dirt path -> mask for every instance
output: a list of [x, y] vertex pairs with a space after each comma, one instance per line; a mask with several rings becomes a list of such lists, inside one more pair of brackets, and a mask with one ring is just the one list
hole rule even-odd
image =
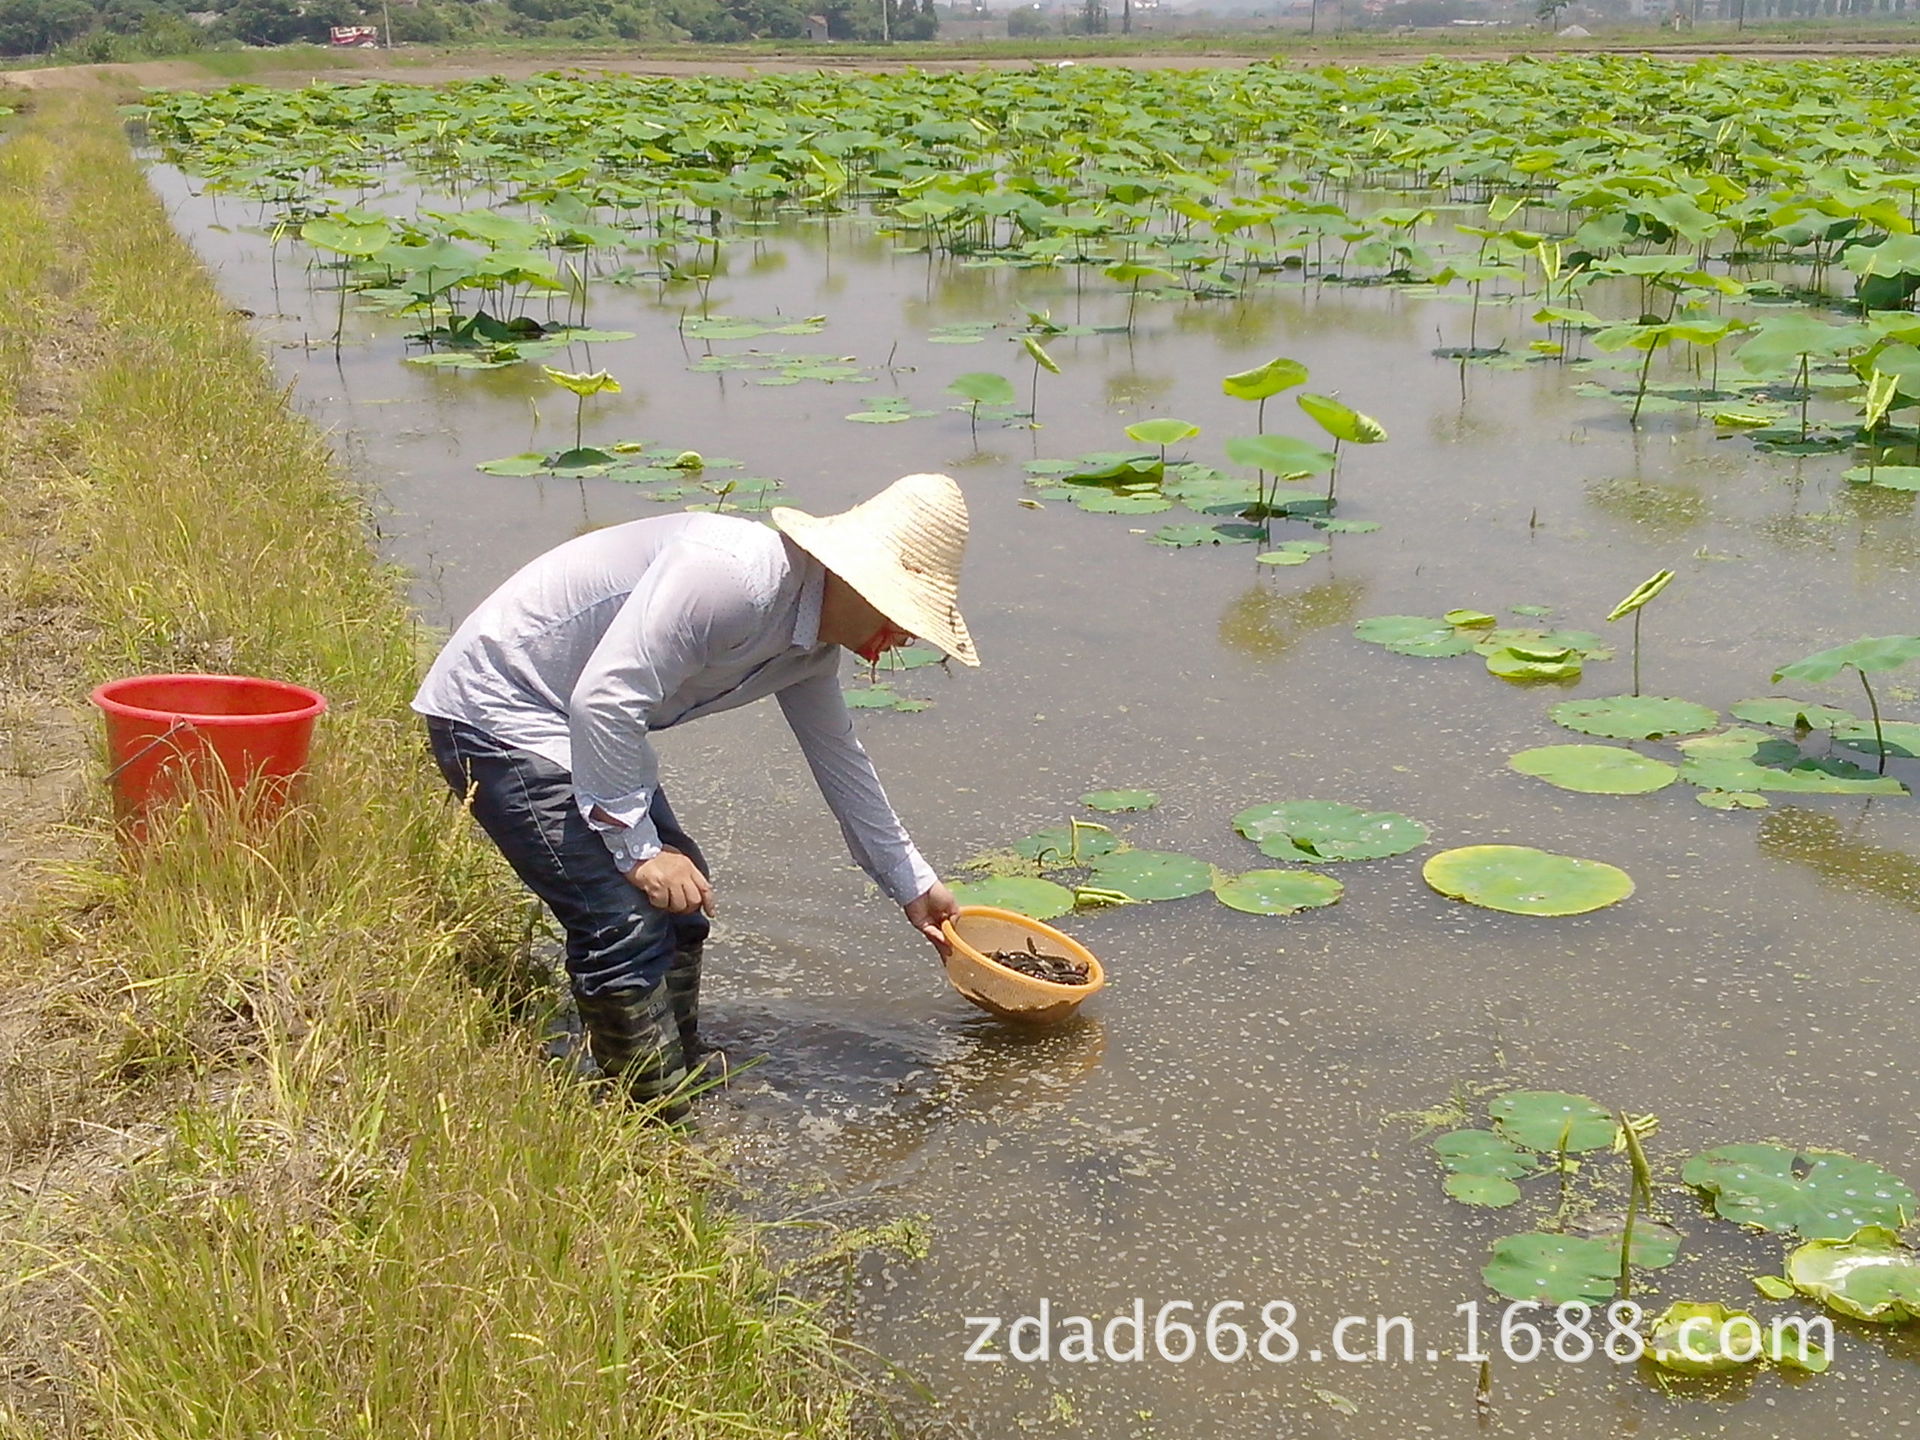
[[[488, 74], [514, 79], [563, 70], [655, 76], [745, 76], [818, 70], [947, 73], [986, 68], [1025, 68], [1062, 61], [982, 55], [968, 47], [951, 59], [924, 56], [895, 60], [862, 54], [840, 57], [817, 51], [718, 58], [708, 53], [683, 59], [668, 53], [621, 55], [593, 51], [576, 56], [552, 53], [517, 55], [466, 54], [422, 48], [364, 54], [344, 63], [315, 66], [309, 57], [292, 57], [278, 66], [262, 51], [259, 69], [241, 78], [258, 84], [296, 85], [322, 80], [348, 83], [383, 78], [435, 85]], [[1617, 53], [1683, 60], [1719, 56], [1772, 62], [1836, 56], [1882, 57], [1915, 53], [1920, 44], [1871, 41], [1717, 43], [1699, 41], [1653, 46], [1643, 43], [1608, 43], [1604, 39], [1552, 47], [1383, 44], [1373, 49], [1300, 47], [1280, 52], [1245, 53], [1223, 46], [1219, 51], [1126, 55], [1092, 55], [1066, 63], [1137, 69], [1187, 70], [1242, 67], [1268, 59], [1305, 66], [1410, 64], [1429, 59], [1494, 62], [1533, 56]], [[146, 87], [211, 88], [231, 83], [236, 77], [211, 73], [196, 60], [184, 58], [123, 64], [53, 67], [0, 73], [0, 83], [30, 90], [102, 87], [124, 92]]]

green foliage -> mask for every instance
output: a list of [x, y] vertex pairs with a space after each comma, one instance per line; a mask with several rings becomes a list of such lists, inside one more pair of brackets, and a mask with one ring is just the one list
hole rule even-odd
[[1338, 802], [1301, 800], [1257, 805], [1240, 811], [1233, 819], [1234, 828], [1270, 857], [1315, 863], [1325, 863], [1383, 858], [1402, 854], [1426, 842], [1430, 833], [1425, 825], [1397, 812], [1370, 812]]
[[1563, 916], [1583, 913], [1617, 903], [1633, 894], [1633, 882], [1624, 871], [1602, 862], [1563, 856], [1523, 846], [1483, 845], [1447, 850], [1426, 861], [1422, 876], [1437, 892], [1482, 908], [1535, 916]]
[[1867, 1225], [1902, 1226], [1914, 1217], [1916, 1206], [1915, 1194], [1903, 1181], [1873, 1163], [1837, 1152], [1817, 1150], [1799, 1151], [1773, 1144], [1734, 1144], [1713, 1148], [1688, 1160], [1681, 1178], [1712, 1196], [1716, 1215], [1777, 1233], [1794, 1232], [1807, 1239], [1842, 1240]]

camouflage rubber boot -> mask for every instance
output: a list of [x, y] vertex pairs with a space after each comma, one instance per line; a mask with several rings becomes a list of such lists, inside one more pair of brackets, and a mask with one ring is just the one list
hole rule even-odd
[[611, 990], [592, 997], [577, 997], [577, 1006], [588, 1037], [591, 1054], [605, 1076], [622, 1085], [635, 1102], [655, 1106], [661, 1119], [671, 1124], [683, 1124], [690, 1116], [690, 1104], [679, 1095], [687, 1083], [687, 1071], [667, 984], [663, 981], [646, 990]]
[[700, 985], [704, 945], [697, 943], [678, 950], [666, 976], [665, 982], [678, 1028], [684, 1061], [690, 1071], [706, 1070], [708, 1079], [725, 1079], [730, 1067], [726, 1051], [702, 1042], [698, 1034]]

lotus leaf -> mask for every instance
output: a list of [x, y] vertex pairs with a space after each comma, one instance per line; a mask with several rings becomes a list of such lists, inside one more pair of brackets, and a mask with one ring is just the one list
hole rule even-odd
[[1166, 446], [1197, 436], [1200, 432], [1200, 427], [1180, 419], [1168, 418], [1157, 418], [1128, 425], [1124, 431], [1129, 438], [1139, 443]]
[[1311, 393], [1303, 393], [1295, 398], [1298, 406], [1328, 434], [1337, 440], [1357, 444], [1372, 444], [1385, 441], [1388, 435], [1379, 422], [1332, 397]]
[[1450, 1197], [1467, 1204], [1491, 1208], [1500, 1208], [1517, 1202], [1521, 1197], [1521, 1191], [1511, 1180], [1499, 1176], [1468, 1173], [1452, 1173], [1444, 1179], [1443, 1188]]
[[1573, 744], [1538, 747], [1521, 752], [1510, 759], [1509, 766], [1520, 773], [1542, 779], [1565, 790], [1594, 794], [1645, 794], [1664, 788], [1678, 778], [1679, 770], [1674, 766], [1623, 747]]
[[1425, 825], [1397, 812], [1370, 812], [1338, 802], [1301, 800], [1257, 805], [1240, 811], [1233, 819], [1234, 828], [1269, 856], [1315, 864], [1383, 858], [1404, 853], [1426, 842], [1431, 834]]
[[1781, 697], [1766, 697], [1740, 701], [1729, 708], [1735, 718], [1754, 724], [1774, 725], [1785, 728], [1830, 729], [1858, 719], [1851, 712], [1813, 702]]
[[1304, 909], [1330, 905], [1339, 900], [1344, 888], [1340, 881], [1324, 875], [1288, 870], [1269, 869], [1252, 871], [1219, 880], [1213, 887], [1216, 896], [1222, 904], [1242, 912], [1266, 915], [1289, 915]]
[[1304, 383], [1308, 377], [1307, 367], [1294, 360], [1278, 357], [1261, 366], [1225, 377], [1222, 382], [1223, 393], [1230, 397], [1250, 401], [1258, 401]]
[[1001, 375], [990, 372], [970, 372], [958, 376], [946, 389], [976, 404], [1007, 405], [1015, 403], [1016, 393], [1011, 382]]
[[1327, 552], [1330, 547], [1326, 543], [1307, 540], [1291, 540], [1282, 542], [1279, 546], [1256, 557], [1257, 563], [1275, 566], [1294, 566], [1307, 563], [1314, 555]]
[[[1075, 852], [1074, 835], [1075, 827], [1070, 824], [1041, 829], [1014, 843], [1012, 850], [1023, 858], [1038, 861], [1048, 869], [1069, 865]], [[1093, 858], [1111, 853], [1119, 848], [1119, 841], [1105, 827], [1083, 824], [1077, 827], [1079, 836], [1077, 850], [1080, 863], [1085, 864]]]
[[1562, 649], [1570, 650], [1583, 659], [1605, 660], [1611, 657], [1612, 652], [1594, 632], [1561, 628], [1551, 630], [1517, 627], [1501, 627], [1477, 636], [1475, 649], [1484, 656], [1498, 649], [1510, 647], [1523, 651], [1557, 652]]
[[1276, 434], [1259, 434], [1252, 436], [1229, 439], [1225, 447], [1228, 457], [1236, 463], [1266, 472], [1295, 477], [1327, 473], [1338, 463], [1332, 453], [1294, 437]]
[[546, 456], [539, 452], [525, 452], [513, 456], [482, 462], [476, 468], [483, 472], [503, 476], [529, 476], [546, 473], [548, 469]]
[[1902, 1244], [1895, 1230], [1881, 1225], [1866, 1225], [1844, 1238], [1817, 1239], [1792, 1251], [1787, 1260], [1787, 1277], [1795, 1290], [1841, 1314], [1866, 1322], [1891, 1324], [1920, 1319], [1920, 1258]]
[[1753, 792], [1714, 790], [1707, 790], [1695, 795], [1696, 802], [1708, 808], [1722, 810], [1769, 808], [1770, 803], [1765, 797]]
[[1248, 543], [1253, 537], [1228, 532], [1224, 527], [1190, 524], [1165, 526], [1149, 538], [1149, 543], [1169, 548], [1184, 548], [1205, 545]]
[[1124, 850], [1099, 856], [1092, 863], [1094, 883], [1138, 901], [1171, 900], [1199, 894], [1212, 886], [1214, 877], [1210, 866], [1192, 857], [1175, 853], [1138, 850]]
[[1790, 768], [1779, 768], [1741, 757], [1695, 757], [1682, 761], [1679, 777], [1702, 788], [1726, 791], [1765, 791], [1807, 794], [1904, 794], [1907, 787], [1894, 777], [1876, 775], [1842, 761], [1806, 759], [1795, 761]]
[[[1634, 1225], [1631, 1264], [1637, 1268], [1662, 1269], [1670, 1267], [1678, 1257], [1684, 1239], [1678, 1229], [1643, 1214], [1637, 1214]], [[1606, 1242], [1611, 1246], [1616, 1257], [1625, 1234], [1626, 1217], [1624, 1211], [1599, 1211], [1589, 1213], [1569, 1222], [1567, 1228], [1570, 1233]]]
[[1335, 519], [1324, 517], [1311, 517], [1308, 522], [1323, 533], [1340, 534], [1376, 533], [1381, 527], [1378, 522]]
[[1477, 906], [1509, 913], [1545, 916], [1567, 916], [1599, 909], [1629, 897], [1635, 888], [1626, 872], [1602, 862], [1563, 856], [1528, 847], [1505, 845], [1479, 845], [1448, 850], [1426, 861], [1422, 876], [1435, 891]]
[[1462, 608], [1447, 611], [1443, 618], [1448, 625], [1466, 629], [1490, 628], [1497, 624], [1497, 617], [1490, 613], [1472, 609]]
[[1611, 1296], [1619, 1274], [1618, 1247], [1598, 1240], [1536, 1232], [1505, 1237], [1497, 1242], [1481, 1274], [1486, 1284], [1498, 1293], [1515, 1301], [1539, 1301], [1555, 1306], [1577, 1302], [1593, 1304]]
[[1536, 1169], [1533, 1157], [1503, 1137], [1489, 1130], [1464, 1129], [1437, 1136], [1430, 1145], [1449, 1172], [1511, 1179], [1531, 1174]]
[[1562, 1092], [1540, 1091], [1513, 1091], [1498, 1097], [1489, 1103], [1489, 1113], [1501, 1135], [1514, 1143], [1542, 1153], [1556, 1153], [1561, 1147], [1561, 1135], [1571, 1121], [1564, 1149], [1570, 1152], [1584, 1152], [1613, 1144], [1617, 1128], [1611, 1113], [1588, 1097]]
[[1610, 623], [1637, 611], [1659, 595], [1673, 580], [1675, 573], [1669, 569], [1662, 569], [1638, 586], [1617, 604], [1606, 618]]
[[1539, 645], [1513, 645], [1500, 646], [1484, 652], [1487, 671], [1501, 678], [1516, 681], [1557, 680], [1576, 678], [1582, 673], [1582, 661], [1578, 653], [1570, 648]]
[[543, 365], [542, 373], [555, 384], [582, 398], [601, 393], [618, 393], [622, 390], [619, 381], [605, 370], [590, 372], [567, 372]]
[[1048, 880], [1023, 876], [997, 876], [978, 881], [956, 881], [949, 887], [960, 905], [986, 905], [1011, 910], [1037, 920], [1047, 920], [1070, 913], [1075, 904], [1073, 893], [1064, 887]]
[[1353, 627], [1356, 637], [1366, 642], [1380, 645], [1393, 653], [1421, 657], [1442, 657], [1465, 654], [1474, 648], [1474, 640], [1443, 619], [1388, 614], [1361, 620]]
[[877, 668], [884, 670], [912, 670], [946, 663], [947, 658], [944, 653], [930, 647], [917, 644], [883, 652]]
[[1707, 707], [1683, 700], [1646, 696], [1615, 696], [1564, 701], [1551, 707], [1549, 713], [1554, 722], [1580, 733], [1618, 739], [1653, 739], [1676, 735], [1689, 735], [1712, 728], [1718, 721], [1718, 714]]
[[1723, 1218], [1775, 1232], [1795, 1231], [1807, 1239], [1842, 1239], [1866, 1225], [1903, 1225], [1915, 1214], [1915, 1196], [1905, 1183], [1877, 1165], [1837, 1152], [1814, 1150], [1796, 1152], [1780, 1145], [1736, 1144], [1713, 1148], [1693, 1157], [1681, 1171], [1684, 1181], [1713, 1195], [1715, 1212]]
[[1043, 347], [1038, 339], [1031, 335], [1020, 335], [1021, 343], [1026, 352], [1035, 362], [1037, 366], [1057, 375], [1061, 373], [1060, 367]]
[[1891, 465], [1874, 467], [1863, 466], [1851, 468], [1843, 472], [1843, 478], [1852, 483], [1903, 492], [1920, 492], [1920, 466], [1907, 466]]
[[1886, 755], [1903, 758], [1920, 757], [1920, 723], [1904, 721], [1884, 721], [1878, 738], [1871, 723], [1854, 721], [1836, 727], [1834, 732], [1835, 743], [1847, 749], [1871, 755], [1881, 754], [1883, 746]]
[[1892, 635], [1879, 637], [1867, 637], [1811, 654], [1773, 673], [1773, 683], [1789, 680], [1819, 683], [1832, 679], [1849, 666], [1868, 673], [1896, 669], [1920, 657], [1920, 636]]
[[1097, 489], [1080, 489], [1071, 494], [1071, 502], [1078, 508], [1090, 513], [1125, 514], [1145, 514], [1162, 512], [1174, 508], [1174, 502], [1157, 493], [1139, 493], [1119, 492]]
[[1089, 793], [1081, 797], [1081, 803], [1097, 811], [1110, 812], [1136, 812], [1152, 810], [1159, 802], [1159, 796], [1153, 792], [1139, 789], [1114, 789]]
[[892, 709], [899, 703], [900, 697], [883, 684], [845, 690], [842, 697], [849, 709]]
[[1671, 1304], [1653, 1320], [1645, 1357], [1659, 1367], [1682, 1374], [1705, 1375], [1738, 1369], [1759, 1359], [1765, 1351], [1762, 1325], [1748, 1312], [1730, 1309], [1722, 1304], [1681, 1301]]
[[[1751, 1278], [1755, 1289], [1765, 1297], [1776, 1300], [1790, 1299], [1797, 1293], [1791, 1282], [1780, 1276], [1772, 1275], [1758, 1275]], [[1829, 1242], [1814, 1242], [1824, 1244]]]

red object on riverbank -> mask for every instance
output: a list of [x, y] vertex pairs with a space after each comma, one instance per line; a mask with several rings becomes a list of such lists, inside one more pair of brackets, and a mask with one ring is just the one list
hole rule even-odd
[[180, 797], [209, 778], [208, 761], [224, 783], [236, 787], [258, 783], [267, 813], [283, 807], [308, 759], [314, 725], [328, 703], [318, 692], [286, 682], [230, 675], [172, 674], [120, 678], [97, 687], [90, 698], [104, 714], [108, 737], [109, 777], [117, 816], [137, 831], [152, 808]]

